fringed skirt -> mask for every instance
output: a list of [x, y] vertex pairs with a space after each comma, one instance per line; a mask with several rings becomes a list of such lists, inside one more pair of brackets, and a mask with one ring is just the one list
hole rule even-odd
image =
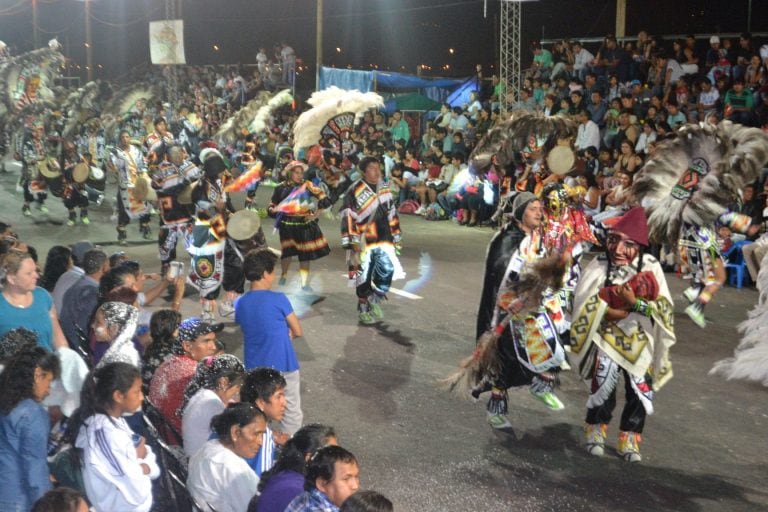
[[309, 222], [306, 221], [304, 217], [294, 216], [288, 216], [281, 219], [278, 229], [281, 243], [282, 258], [297, 256], [300, 261], [309, 261], [318, 259], [328, 255], [330, 252], [330, 247], [322, 232], [316, 219]]

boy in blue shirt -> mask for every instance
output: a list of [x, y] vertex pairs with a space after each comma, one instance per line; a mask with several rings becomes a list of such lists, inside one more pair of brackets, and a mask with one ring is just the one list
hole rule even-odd
[[235, 307], [235, 321], [242, 329], [244, 340], [243, 348], [245, 368], [270, 367], [280, 372], [286, 381], [285, 392], [287, 403], [285, 414], [281, 422], [282, 430], [292, 435], [301, 427], [303, 419], [300, 400], [299, 364], [292, 343], [292, 338], [302, 336], [302, 329], [298, 319], [286, 295], [282, 293], [270, 291], [276, 276], [275, 268], [278, 257], [268, 249], [258, 249], [246, 254], [243, 265], [245, 277], [251, 282], [250, 290], [237, 300]]

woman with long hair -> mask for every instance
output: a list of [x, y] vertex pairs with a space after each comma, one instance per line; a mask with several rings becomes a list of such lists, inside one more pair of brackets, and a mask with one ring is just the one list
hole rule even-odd
[[122, 416], [134, 413], [141, 408], [144, 398], [139, 370], [133, 365], [121, 361], [104, 365], [90, 373], [81, 391], [81, 405], [70, 420], [70, 436], [76, 435], [74, 446], [82, 451], [82, 474], [88, 500], [97, 512], [148, 512], [152, 505], [152, 480], [158, 477], [160, 473], [154, 454], [143, 438], [132, 431]]
[[263, 436], [266, 430], [266, 415], [252, 404], [240, 403], [233, 404], [212, 419], [210, 425], [217, 438], [207, 441], [190, 460], [187, 484], [192, 497], [200, 503], [207, 503], [211, 509], [221, 512], [245, 512], [250, 501], [257, 492], [259, 478], [244, 459], [254, 457], [261, 446]]
[[195, 375], [185, 389], [183, 401], [177, 412], [182, 418], [183, 449], [190, 456], [194, 455], [205, 443], [210, 436], [210, 424], [213, 417], [223, 412], [229, 403], [235, 401], [239, 395], [245, 372], [242, 362], [235, 356], [229, 354], [207, 357], [199, 362]]
[[271, 469], [263, 474], [259, 483], [260, 496], [254, 511], [259, 512], [282, 512], [294, 498], [303, 492], [306, 472], [306, 463], [317, 450], [327, 445], [337, 445], [337, 439], [334, 429], [328, 426], [317, 424], [311, 424], [303, 427], [284, 445], [279, 457]]
[[50, 429], [50, 420], [46, 409], [39, 404], [49, 393], [51, 381], [61, 373], [58, 357], [42, 348], [26, 346], [9, 359], [0, 377], [0, 437], [0, 473], [4, 480], [0, 488], [0, 511], [29, 511], [36, 500], [51, 488], [47, 459], [48, 436]]
[[39, 345], [48, 350], [61, 347], [68, 347], [68, 343], [60, 326], [52, 297], [47, 291], [37, 285], [39, 274], [36, 263], [29, 253], [12, 250], [0, 256], [0, 336], [13, 329], [23, 327], [36, 333]]
[[56, 283], [61, 275], [73, 266], [72, 251], [69, 247], [57, 245], [51, 248], [47, 255], [43, 273], [38, 284], [52, 294]]
[[142, 359], [142, 379], [147, 390], [155, 371], [170, 355], [181, 353], [181, 348], [178, 338], [178, 329], [182, 319], [181, 314], [177, 311], [169, 309], [163, 309], [154, 312], [150, 319], [150, 334], [151, 342], [145, 349]]

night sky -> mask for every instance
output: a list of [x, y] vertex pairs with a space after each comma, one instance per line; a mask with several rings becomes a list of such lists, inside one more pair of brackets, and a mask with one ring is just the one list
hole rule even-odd
[[[497, 56], [499, 2], [488, 0], [488, 16], [483, 18], [483, 0], [325, 0], [325, 30], [324, 53], [325, 64], [340, 67], [392, 69], [414, 73], [419, 63], [433, 67], [426, 74], [464, 76], [470, 74], [478, 62], [488, 70]], [[270, 47], [280, 41], [288, 41], [308, 64], [313, 65], [315, 58], [315, 2], [311, 0], [183, 0], [183, 18], [185, 22], [185, 46], [188, 64], [253, 62], [259, 46]], [[92, 10], [94, 61], [101, 76], [114, 76], [149, 59], [147, 21], [165, 18], [163, 0], [94, 0]], [[738, 32], [746, 29], [748, 0], [709, 1], [673, 0], [628, 0], [627, 33], [634, 34], [643, 27], [655, 34]], [[541, 0], [523, 4], [523, 39], [526, 43], [544, 37], [598, 37], [614, 31], [615, 4], [607, 0]], [[38, 0], [41, 36], [43, 42], [57, 34], [68, 58], [85, 65], [83, 2], [74, 0]], [[0, 0], [0, 38], [21, 52], [32, 48], [32, 17], [31, 0]], [[752, 31], [768, 31], [768, 0], [753, 0]], [[530, 53], [524, 48], [523, 61], [530, 60]], [[439, 68], [450, 64], [450, 71]]]

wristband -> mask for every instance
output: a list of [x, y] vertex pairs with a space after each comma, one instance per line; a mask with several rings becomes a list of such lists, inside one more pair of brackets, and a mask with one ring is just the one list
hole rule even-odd
[[646, 317], [650, 317], [652, 313], [652, 308], [649, 302], [645, 299], [637, 298], [634, 306], [633, 307], [633, 311], [642, 315]]

